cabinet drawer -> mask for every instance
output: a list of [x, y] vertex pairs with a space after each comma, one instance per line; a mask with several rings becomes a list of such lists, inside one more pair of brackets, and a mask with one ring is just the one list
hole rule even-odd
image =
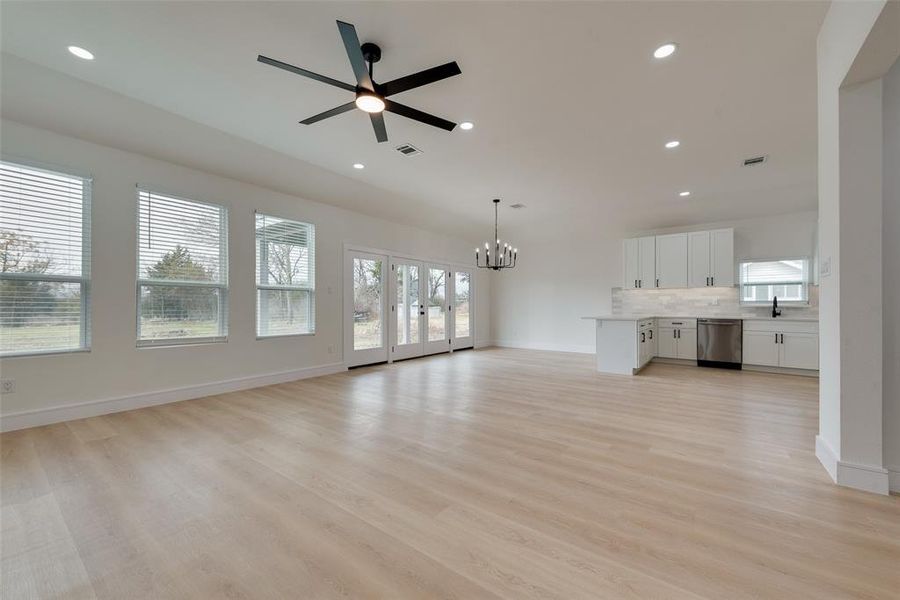
[[796, 321], [784, 320], [779, 318], [770, 320], [743, 320], [743, 331], [794, 333], [818, 333], [818, 323], [807, 321]]
[[660, 318], [658, 321], [660, 327], [679, 329], [696, 329], [696, 318]]
[[653, 327], [654, 323], [654, 319], [644, 319], [646, 320], [639, 321], [638, 325], [640, 330], [644, 330]]

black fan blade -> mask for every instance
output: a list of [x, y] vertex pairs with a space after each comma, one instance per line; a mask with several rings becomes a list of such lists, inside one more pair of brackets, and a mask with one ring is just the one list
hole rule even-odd
[[385, 98], [385, 110], [432, 126], [451, 131], [455, 128], [456, 124], [447, 120], [398, 103]]
[[380, 143], [388, 140], [383, 113], [370, 113], [370, 117], [376, 136], [377, 141]]
[[259, 54], [258, 61], [290, 72], [316, 80], [348, 91], [355, 92], [356, 90], [355, 86], [300, 68]]
[[355, 101], [353, 101], [348, 103], [310, 117], [300, 122], [301, 124], [310, 125], [320, 121], [343, 113], [356, 108]]
[[351, 66], [353, 70], [359, 86], [374, 92], [374, 86], [370, 76], [361, 50], [361, 46], [354, 25], [337, 20], [337, 25], [350, 61]]
[[428, 69], [384, 83], [380, 86], [380, 90], [384, 96], [390, 96], [411, 89], [419, 87], [447, 78], [461, 74], [462, 73], [456, 61]]

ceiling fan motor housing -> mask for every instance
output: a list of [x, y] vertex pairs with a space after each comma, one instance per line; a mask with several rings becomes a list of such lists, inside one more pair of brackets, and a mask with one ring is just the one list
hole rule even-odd
[[361, 45], [361, 50], [365, 60], [370, 63], [376, 63], [380, 61], [381, 57], [381, 50], [379, 46], [370, 42], [366, 42]]

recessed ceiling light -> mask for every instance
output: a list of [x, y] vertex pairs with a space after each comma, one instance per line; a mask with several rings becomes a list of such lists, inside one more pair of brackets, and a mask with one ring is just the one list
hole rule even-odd
[[474, 128], [474, 124], [471, 122], [466, 121], [459, 124], [460, 129], [468, 131]]
[[677, 47], [676, 43], [667, 43], [657, 48], [654, 52], [653, 56], [658, 59], [666, 58], [674, 53]]
[[665, 148], [670, 149], [676, 148], [680, 145], [680, 141], [676, 140], [671, 140], [673, 141], [670, 141], [665, 144]]
[[82, 59], [87, 60], [94, 60], [94, 55], [89, 51], [77, 46], [68, 46], [68, 51], [75, 56]]
[[354, 163], [353, 166], [354, 169], [356, 169], [360, 170], [365, 168], [365, 165], [361, 163]]
[[690, 196], [691, 192], [689, 191], [683, 191], [679, 193], [679, 196], [684, 197]]

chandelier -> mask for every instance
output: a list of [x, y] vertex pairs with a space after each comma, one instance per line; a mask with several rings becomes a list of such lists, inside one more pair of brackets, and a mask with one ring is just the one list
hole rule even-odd
[[[498, 271], [502, 269], [515, 268], [517, 257], [517, 248], [513, 248], [510, 244], [504, 242], [502, 248], [498, 230], [498, 210], [500, 199], [498, 198], [493, 200], [495, 208], [495, 222], [494, 243], [486, 242], [484, 245], [484, 262], [480, 258], [480, 248], [475, 249], [476, 266], [479, 268], [486, 268]], [[492, 244], [494, 248], [493, 257], [491, 250]]]

